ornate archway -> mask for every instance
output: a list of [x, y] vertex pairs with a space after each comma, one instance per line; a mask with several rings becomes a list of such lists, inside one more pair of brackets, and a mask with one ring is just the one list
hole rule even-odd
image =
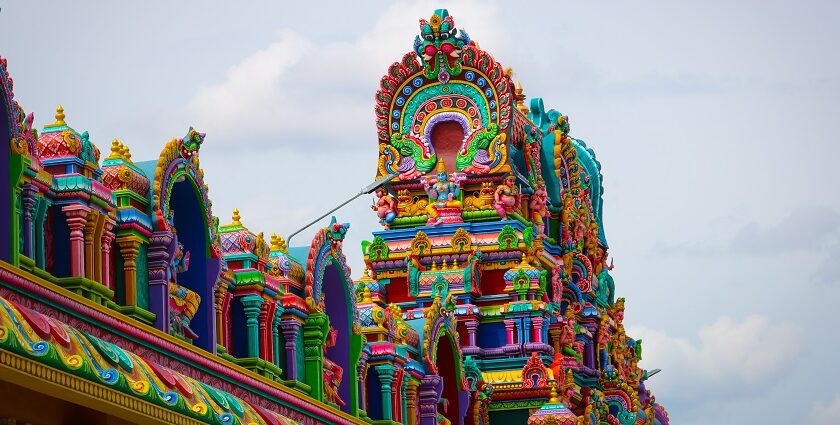
[[[165, 146], [159, 158], [155, 172], [153, 192], [153, 225], [156, 230], [151, 237], [149, 251], [149, 278], [150, 307], [156, 315], [156, 327], [179, 336], [191, 339], [198, 346], [212, 352], [216, 350], [216, 328], [214, 306], [214, 287], [218, 279], [221, 267], [220, 250], [214, 234], [213, 219], [207, 186], [203, 180], [203, 174], [197, 154], [205, 135], [190, 128], [186, 136], [180, 139], [174, 139]], [[175, 305], [183, 301], [191, 305], [186, 313], [172, 311], [170, 304], [170, 287], [173, 283], [179, 289], [174, 297], [185, 296], [190, 300], [176, 300]], [[188, 315], [189, 331], [175, 330], [172, 324], [182, 325]], [[196, 307], [196, 294], [199, 299]]]
[[305, 297], [310, 311], [304, 327], [304, 336], [306, 371], [306, 381], [310, 385], [312, 397], [337, 405], [343, 411], [357, 415], [359, 405], [358, 366], [364, 338], [358, 333], [359, 323], [353, 290], [354, 284], [341, 247], [343, 239], [350, 225], [337, 223], [334, 216], [329, 226], [320, 230], [312, 241], [306, 262]]
[[422, 379], [419, 391], [420, 425], [435, 425], [439, 415], [456, 425], [463, 425], [469, 405], [469, 387], [463, 374], [463, 362], [454, 313], [454, 298], [450, 295], [443, 303], [438, 295], [424, 313], [425, 318], [423, 352], [427, 375]]

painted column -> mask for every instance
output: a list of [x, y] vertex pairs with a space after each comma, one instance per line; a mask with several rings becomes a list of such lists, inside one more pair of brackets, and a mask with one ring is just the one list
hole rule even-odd
[[258, 357], [260, 353], [259, 334], [259, 319], [261, 308], [264, 300], [260, 295], [248, 294], [239, 298], [243, 306], [244, 313], [246, 317], [247, 353], [247, 357]]
[[261, 305], [258, 317], [259, 339], [260, 344], [259, 357], [267, 361], [271, 362], [273, 358], [273, 345], [270, 339], [271, 331], [271, 322], [273, 322], [274, 310], [273, 312], [274, 302], [263, 302]]
[[111, 290], [115, 290], [111, 272], [112, 262], [111, 251], [112, 245], [115, 235], [112, 230], [115, 224], [114, 220], [108, 217], [104, 223], [104, 225], [101, 242], [102, 250], [102, 283]]
[[48, 198], [41, 197], [39, 202], [38, 209], [36, 216], [36, 223], [34, 231], [35, 233], [35, 256], [36, 266], [42, 269], [45, 269], [45, 239], [44, 229], [46, 225], [46, 213], [52, 203]]
[[520, 342], [527, 343], [531, 342], [530, 330], [531, 328], [531, 317], [523, 317], [523, 325], [521, 329], [519, 329]]
[[175, 235], [165, 231], [155, 231], [151, 237], [148, 251], [149, 289], [149, 309], [156, 314], [155, 327], [165, 332], [169, 333], [169, 286], [171, 261], [177, 245]]
[[440, 376], [436, 375], [428, 375], [423, 377], [419, 389], [419, 413], [420, 425], [437, 425], [437, 407], [442, 391], [442, 380]]
[[311, 388], [310, 395], [317, 400], [323, 402], [324, 398], [323, 381], [323, 353], [324, 345], [329, 325], [329, 318], [325, 313], [317, 311], [310, 314], [305, 323], [303, 329], [304, 354], [306, 382]]
[[416, 408], [417, 394], [418, 387], [420, 382], [415, 379], [412, 377], [407, 380], [405, 391], [405, 403], [407, 412], [406, 415], [406, 425], [416, 425], [417, 419], [417, 412]]
[[514, 344], [514, 320], [512, 319], [506, 319], [504, 320], [505, 330], [506, 328], [507, 344], [509, 345]]
[[379, 378], [381, 385], [382, 409], [382, 414], [383, 420], [392, 420], [392, 396], [393, 392], [392, 385], [394, 378], [394, 366], [390, 364], [383, 364], [374, 366]]
[[137, 290], [136, 286], [137, 278], [137, 266], [136, 262], [140, 247], [143, 241], [135, 235], [129, 233], [116, 238], [123, 260], [124, 302], [126, 306], [137, 306]]
[[281, 316], [283, 312], [283, 308], [280, 301], [276, 299], [275, 303], [274, 316], [272, 322], [272, 346], [274, 355], [273, 356], [273, 363], [280, 368], [280, 360], [281, 356], [280, 345], [280, 329]]
[[284, 320], [280, 322], [280, 326], [284, 339], [284, 347], [286, 358], [286, 376], [288, 380], [299, 380], [297, 365], [297, 345], [296, 343], [300, 329], [302, 324], [296, 320], [293, 319], [289, 320]]
[[465, 326], [467, 330], [468, 338], [468, 346], [476, 346], [476, 340], [477, 330], [480, 323], [476, 320], [469, 320], [465, 322]]
[[83, 277], [85, 274], [85, 226], [87, 222], [87, 216], [90, 210], [88, 207], [80, 204], [64, 205], [61, 210], [65, 213], [67, 223], [70, 229], [70, 239], [71, 275], [75, 277]]
[[224, 326], [225, 304], [225, 296], [227, 292], [227, 283], [221, 280], [217, 282], [214, 291], [214, 302], [217, 326], [216, 331], [216, 344], [227, 348], [225, 342], [225, 335], [226, 327]]
[[366, 381], [367, 377], [365, 372], [367, 367], [368, 356], [369, 352], [363, 349], [360, 353], [360, 357], [357, 363], [357, 373], [358, 381], [356, 385], [357, 387], [357, 393], [359, 396], [359, 409], [365, 411], [365, 416], [369, 416], [367, 395], [365, 391], [366, 387]]
[[24, 241], [23, 251], [24, 255], [35, 261], [34, 237], [35, 229], [33, 222], [37, 201], [37, 187], [31, 184], [24, 185], [22, 196], [23, 204], [23, 228], [24, 234], [23, 243]]
[[534, 335], [533, 333], [533, 342], [538, 343], [543, 343], [543, 338], [542, 340], [544, 318], [540, 317], [533, 317], [532, 319]]
[[91, 280], [97, 281], [95, 274], [96, 267], [94, 243], [96, 226], [99, 216], [99, 212], [96, 210], [90, 210], [87, 216], [87, 220], [84, 225], [84, 251], [85, 277]]

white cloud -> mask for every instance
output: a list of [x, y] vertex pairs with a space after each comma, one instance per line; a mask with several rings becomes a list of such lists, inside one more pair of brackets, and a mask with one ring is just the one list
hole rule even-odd
[[716, 397], [750, 393], [754, 395], [764, 385], [776, 379], [787, 363], [800, 353], [799, 331], [794, 325], [787, 323], [771, 323], [766, 316], [752, 315], [738, 321], [726, 316], [721, 317], [713, 323], [700, 329], [697, 341], [671, 336], [663, 332], [640, 326], [629, 327], [629, 334], [643, 340], [643, 359], [641, 366], [648, 369], [661, 368], [664, 372], [652, 378], [649, 384], [656, 394], [664, 394], [673, 399], [692, 400], [696, 403]]
[[[351, 147], [359, 139], [370, 139], [371, 155], [375, 155], [374, 97], [380, 79], [390, 65], [412, 49], [414, 37], [419, 29], [394, 16], [428, 17], [436, 7], [432, 2], [395, 3], [384, 10], [369, 29], [352, 40], [337, 42], [316, 42], [298, 33], [288, 30], [280, 31], [278, 39], [230, 68], [224, 81], [201, 88], [190, 100], [187, 108], [197, 126], [217, 139], [234, 139], [241, 148], [265, 147], [269, 143], [276, 147], [290, 147], [307, 150], [314, 148]], [[507, 46], [507, 37], [496, 6], [467, 1], [450, 10], [459, 28], [467, 28], [470, 34], [478, 34], [483, 46]]]
[[838, 394], [828, 403], [821, 401], [817, 401], [814, 405], [810, 413], [809, 422], [812, 425], [835, 425], [840, 424], [840, 394]]

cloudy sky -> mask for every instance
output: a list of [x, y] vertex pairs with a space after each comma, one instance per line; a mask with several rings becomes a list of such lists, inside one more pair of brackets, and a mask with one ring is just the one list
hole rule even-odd
[[[840, 322], [834, 312], [840, 289], [840, 141], [831, 124], [837, 122], [840, 88], [839, 5], [833, 1], [533, 2], [527, 7], [508, 2], [296, 2], [292, 4], [247, 2], [29, 2], [0, 0], [0, 54], [8, 59], [18, 101], [35, 114], [38, 127], [51, 121], [57, 103], [64, 105], [68, 124], [87, 131], [104, 152], [115, 136], [131, 147], [134, 159], [156, 159], [164, 143], [193, 126], [208, 134], [200, 155], [216, 213], [225, 222], [235, 206], [251, 230], [287, 234], [358, 191], [374, 176], [377, 150], [372, 97], [387, 66], [410, 50], [419, 20], [443, 5], [482, 47], [515, 72], [529, 97], [543, 97], [548, 105], [570, 116], [573, 134], [595, 149], [604, 171], [605, 226], [615, 264], [616, 290], [628, 299], [626, 322], [630, 333], [644, 340], [644, 367], [664, 369], [648, 383], [677, 424], [742, 423], [831, 425], [840, 423], [840, 370], [835, 362]], [[378, 227], [365, 196], [339, 212], [339, 219], [353, 223], [345, 248], [355, 274], [361, 273], [359, 242]], [[300, 235], [292, 244], [308, 242]]]

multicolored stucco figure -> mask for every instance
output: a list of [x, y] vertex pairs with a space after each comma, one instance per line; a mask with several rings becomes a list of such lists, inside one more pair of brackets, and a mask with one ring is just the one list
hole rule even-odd
[[380, 187], [375, 190], [375, 195], [377, 198], [375, 202], [371, 207], [372, 210], [377, 212], [377, 215], [380, 219], [380, 224], [382, 224], [386, 230], [390, 228], [390, 226], [398, 215], [398, 203], [394, 196], [388, 193], [386, 189]]
[[425, 78], [436, 79], [442, 83], [447, 83], [452, 76], [459, 76], [462, 71], [462, 66], [459, 60], [464, 46], [468, 45], [470, 41], [468, 34], [464, 30], [459, 31], [455, 26], [454, 21], [446, 9], [437, 9], [429, 20], [420, 19], [420, 34], [415, 38], [414, 49], [423, 62]]
[[460, 177], [455, 172], [451, 177], [446, 171], [445, 164], [441, 158], [438, 163], [436, 178], [426, 177], [422, 182], [425, 190], [429, 197], [429, 205], [425, 208], [429, 216], [429, 224], [440, 224], [445, 222], [460, 222], [460, 214], [462, 207], [462, 203], [458, 198], [461, 192], [460, 183]]

